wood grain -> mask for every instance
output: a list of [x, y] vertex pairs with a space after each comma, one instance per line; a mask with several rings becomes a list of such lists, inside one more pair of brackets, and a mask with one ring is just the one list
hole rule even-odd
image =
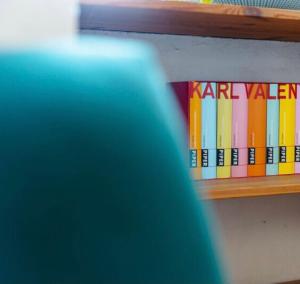
[[224, 199], [231, 198], [252, 197], [261, 196], [278, 195], [285, 194], [300, 193], [300, 175], [288, 175], [286, 176], [278, 176], [258, 177], [250, 178], [228, 179], [221, 179], [202, 181], [196, 182], [196, 188], [201, 198], [206, 199]]
[[289, 10], [238, 6], [232, 5], [210, 5], [181, 2], [175, 2], [152, 0], [137, 0], [133, 1], [125, 0], [81, 0], [81, 7], [80, 28], [83, 29], [140, 32], [165, 34], [190, 35], [253, 39], [266, 40], [293, 41], [300, 41], [300, 12]]

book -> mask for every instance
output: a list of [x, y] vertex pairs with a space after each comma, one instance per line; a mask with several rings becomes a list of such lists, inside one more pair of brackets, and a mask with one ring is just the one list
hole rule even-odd
[[293, 174], [295, 171], [295, 164], [294, 160], [295, 156], [295, 138], [296, 116], [296, 98], [295, 100], [296, 92], [296, 84], [278, 84], [278, 95], [280, 107], [279, 115], [280, 119], [279, 124], [279, 175], [289, 174]]
[[266, 119], [266, 114], [267, 110], [266, 105], [267, 94], [268, 88], [268, 84], [258, 83], [253, 84], [246, 84], [246, 88], [248, 100], [248, 136], [247, 140], [248, 152], [248, 176], [265, 176], [266, 172], [266, 128], [267, 124]]
[[246, 91], [246, 85], [242, 83], [234, 83], [232, 86], [232, 92], [233, 96], [232, 103], [232, 138], [231, 161], [231, 177], [247, 177], [247, 165], [248, 161], [247, 156], [248, 155], [247, 148], [247, 139], [248, 117], [248, 103]]
[[217, 83], [217, 178], [229, 178], [231, 175], [231, 142], [232, 108], [232, 102], [231, 98], [232, 84], [223, 82], [224, 83]]
[[267, 141], [266, 156], [266, 175], [278, 175], [279, 147], [278, 143], [279, 127], [279, 101], [277, 97], [278, 95], [278, 84], [270, 84], [269, 89], [269, 95], [267, 101], [267, 132], [266, 137]]
[[296, 109], [296, 122], [295, 139], [295, 173], [299, 174], [300, 172], [300, 84], [297, 84], [297, 90]]
[[204, 179], [212, 179], [216, 178], [216, 111], [217, 107], [216, 98], [216, 83], [210, 82], [201, 83], [201, 88], [202, 92], [201, 99], [202, 120], [201, 139], [201, 145], [202, 147], [201, 151], [201, 155], [202, 177]]
[[188, 97], [189, 82], [185, 81], [186, 82], [173, 82], [172, 81], [171, 86], [178, 102], [181, 110], [183, 114], [187, 132], [188, 132], [188, 127], [189, 123], [188, 123], [189, 103], [189, 95]]
[[200, 82], [192, 81], [194, 82], [189, 82], [189, 154], [190, 166], [194, 179], [201, 179], [201, 86]]

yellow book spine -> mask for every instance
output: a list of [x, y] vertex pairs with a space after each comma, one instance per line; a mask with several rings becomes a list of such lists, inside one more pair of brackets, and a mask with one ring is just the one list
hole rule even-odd
[[230, 99], [232, 86], [231, 83], [218, 83], [218, 90], [217, 113], [217, 178], [229, 178], [231, 175], [231, 136], [232, 114], [232, 100]]
[[190, 82], [189, 85], [189, 142], [190, 162], [190, 166], [194, 179], [201, 179], [201, 84], [198, 82]]
[[295, 170], [295, 165], [294, 161], [295, 151], [294, 147], [295, 143], [296, 105], [296, 101], [293, 94], [293, 90], [296, 90], [295, 84], [278, 84], [278, 96], [280, 97], [279, 124], [279, 175], [290, 174], [294, 174]]

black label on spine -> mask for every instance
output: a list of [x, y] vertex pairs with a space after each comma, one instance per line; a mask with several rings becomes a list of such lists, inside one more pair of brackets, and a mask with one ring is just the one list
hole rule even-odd
[[282, 163], [286, 163], [286, 146], [280, 146], [279, 151], [280, 153], [279, 158], [279, 162]]
[[238, 166], [239, 162], [239, 152], [238, 148], [232, 148], [231, 153], [231, 165], [234, 166]]
[[295, 162], [300, 162], [300, 146], [295, 146]]
[[274, 164], [274, 148], [272, 147], [267, 147], [266, 160], [268, 165], [269, 164]]
[[208, 166], [209, 162], [209, 153], [208, 149], [202, 149], [202, 159], [201, 166], [204, 167], [208, 167], [209, 165]]
[[190, 168], [197, 168], [197, 150], [195, 149], [191, 149], [190, 152]]
[[224, 158], [225, 150], [223, 149], [217, 149], [217, 166], [224, 166]]
[[255, 148], [251, 147], [253, 148], [248, 148], [248, 164], [251, 165], [255, 165], [256, 163]]

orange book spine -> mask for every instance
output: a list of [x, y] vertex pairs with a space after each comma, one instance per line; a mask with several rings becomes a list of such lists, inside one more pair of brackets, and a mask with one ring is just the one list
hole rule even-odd
[[247, 140], [248, 148], [248, 166], [247, 168], [248, 176], [266, 176], [266, 139], [267, 117], [267, 100], [269, 87], [268, 84], [247, 84], [248, 110], [248, 136]]

